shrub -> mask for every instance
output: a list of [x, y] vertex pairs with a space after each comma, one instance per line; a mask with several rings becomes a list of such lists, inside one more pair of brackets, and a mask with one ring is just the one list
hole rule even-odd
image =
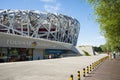
[[85, 56], [91, 56], [87, 51], [83, 50], [82, 51], [84, 52]]

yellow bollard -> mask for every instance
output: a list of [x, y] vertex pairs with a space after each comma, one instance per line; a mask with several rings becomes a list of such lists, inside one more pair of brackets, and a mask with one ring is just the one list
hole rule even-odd
[[78, 71], [78, 80], [80, 80], [80, 71]]
[[89, 66], [87, 66], [87, 75], [89, 72]]
[[92, 63], [92, 70], [94, 70], [94, 63]]
[[96, 62], [94, 62], [94, 70], [96, 67]]
[[100, 61], [99, 59], [99, 63], [100, 65]]
[[97, 60], [95, 63], [95, 69], [97, 66]]
[[99, 59], [97, 62], [97, 67], [99, 64]]
[[86, 71], [84, 67], [83, 70], [83, 77], [85, 77]]
[[100, 65], [102, 63], [102, 59], [100, 59]]
[[92, 71], [92, 65], [90, 65], [90, 71]]
[[73, 80], [73, 75], [70, 75], [70, 79], [68, 80]]

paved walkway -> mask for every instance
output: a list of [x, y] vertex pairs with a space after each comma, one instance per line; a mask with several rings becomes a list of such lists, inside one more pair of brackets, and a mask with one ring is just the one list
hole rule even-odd
[[69, 80], [70, 75], [73, 74], [74, 76], [74, 80], [77, 80], [77, 72], [78, 70], [82, 71], [84, 67], [85, 67], [96, 61], [97, 61], [102, 58], [106, 56], [107, 55], [98, 55], [94, 56], [85, 56], [71, 57], [55, 59], [43, 60], [30, 61], [22, 62], [17, 62], [5, 63], [1, 63], [0, 66], [0, 80]]
[[120, 80], [120, 57], [119, 55], [116, 59], [108, 60], [107, 60], [104, 62], [99, 66], [91, 73], [84, 79], [87, 80]]

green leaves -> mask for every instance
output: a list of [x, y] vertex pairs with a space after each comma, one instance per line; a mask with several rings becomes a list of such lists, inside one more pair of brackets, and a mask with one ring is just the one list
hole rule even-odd
[[82, 51], [84, 52], [85, 56], [91, 56], [87, 51], [83, 50]]
[[100, 28], [105, 37], [107, 41], [107, 43], [105, 43], [110, 45], [106, 47], [110, 47], [107, 49], [115, 50], [119, 50], [120, 52], [120, 0], [89, 0], [87, 1], [91, 4], [93, 4], [95, 12], [95, 15], [97, 15], [97, 19], [96, 17], [97, 22], [99, 22], [100, 26]]

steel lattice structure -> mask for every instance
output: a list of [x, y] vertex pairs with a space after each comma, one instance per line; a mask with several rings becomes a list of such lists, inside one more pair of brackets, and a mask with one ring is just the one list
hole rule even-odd
[[42, 12], [32, 10], [28, 11], [30, 10], [0, 10], [0, 32], [4, 32], [6, 33], [19, 35], [23, 36], [27, 36], [35, 38], [42, 38], [50, 40], [58, 41], [63, 42], [70, 43], [74, 45], [76, 45], [79, 32], [80, 28], [80, 24], [79, 23], [76, 19], [65, 15], [59, 14], [48, 13]]

